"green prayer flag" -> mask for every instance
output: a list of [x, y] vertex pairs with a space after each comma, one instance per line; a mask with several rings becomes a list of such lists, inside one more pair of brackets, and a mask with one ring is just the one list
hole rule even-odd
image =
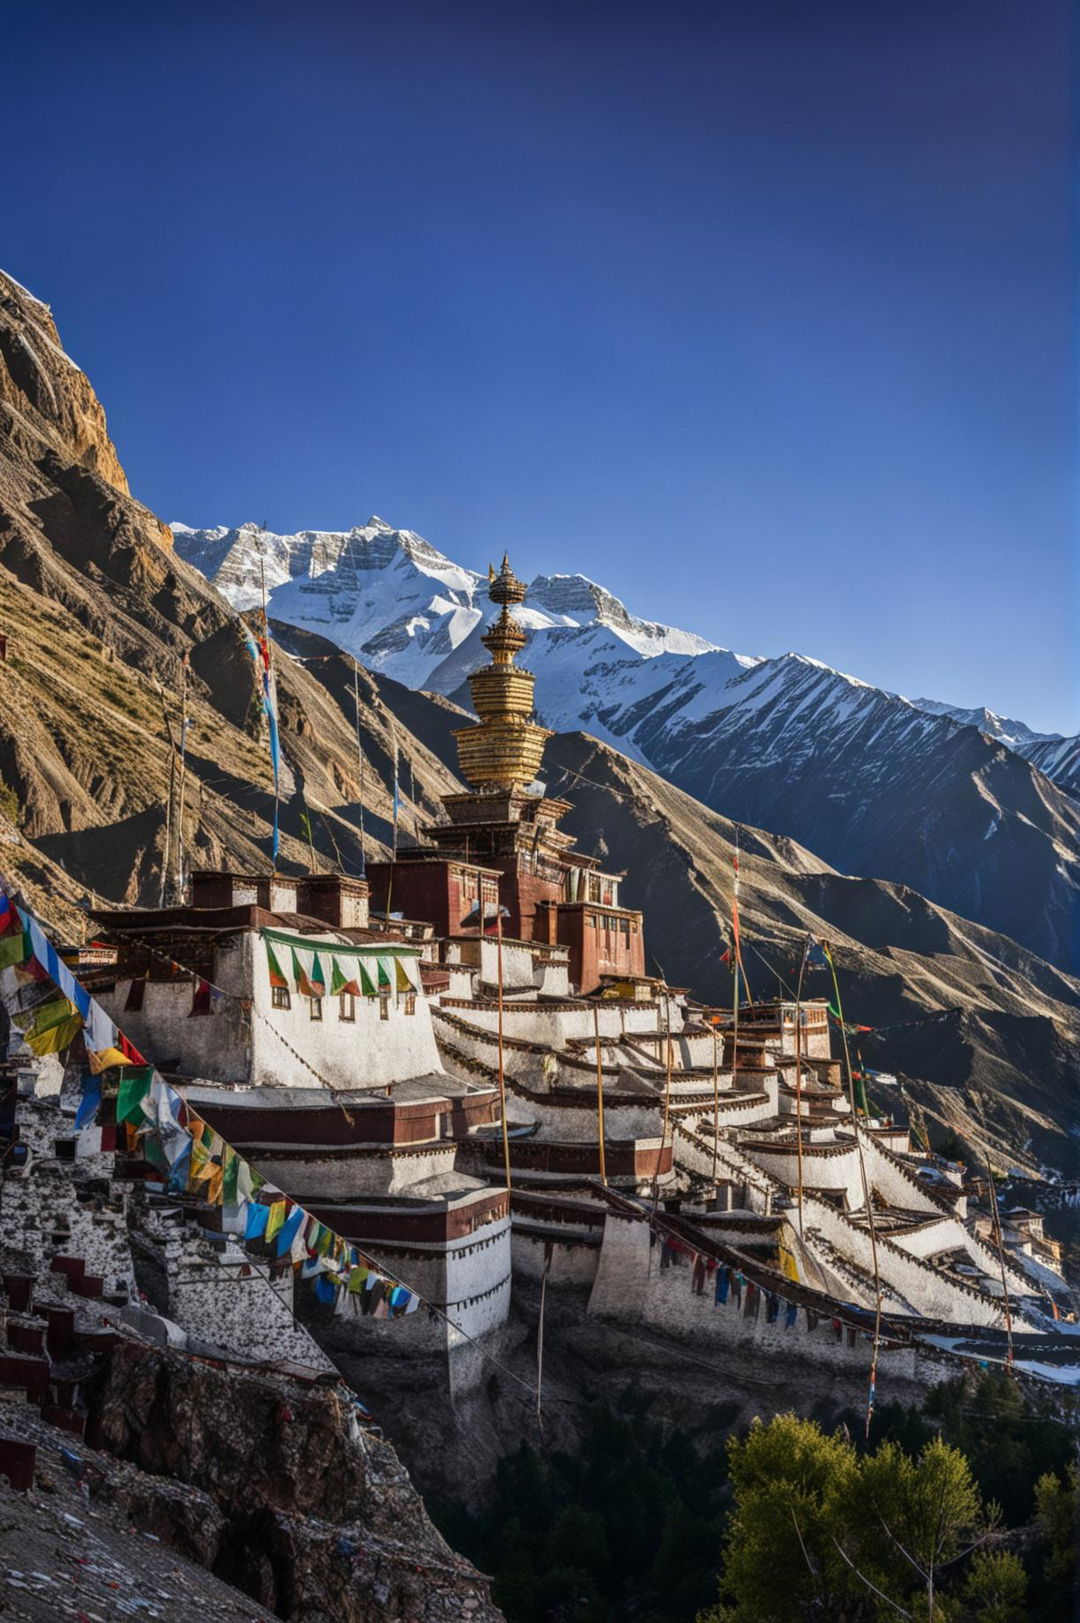
[[364, 995], [371, 996], [377, 995], [377, 990], [375, 985], [363, 960], [359, 959], [359, 966], [360, 980]]
[[236, 1152], [230, 1147], [226, 1147], [223, 1153], [223, 1172], [222, 1193], [223, 1203], [232, 1205], [238, 1203], [238, 1182], [240, 1163], [240, 1159]]
[[378, 978], [379, 992], [388, 991], [391, 989], [391, 980], [385, 962], [381, 959], [377, 960]]
[[33, 955], [27, 932], [16, 930], [14, 933], [0, 937], [0, 970], [25, 962]]
[[288, 988], [288, 982], [282, 970], [271, 943], [267, 940], [266, 944], [270, 985], [275, 988]]
[[24, 1040], [36, 1056], [41, 1057], [50, 1054], [63, 1052], [83, 1028], [84, 1023], [81, 1015], [75, 1011], [41, 1032], [31, 1031], [25, 1034]]
[[74, 1010], [73, 1004], [63, 995], [38, 1004], [35, 1008], [16, 1017], [16, 1024], [21, 1026], [27, 1039], [43, 1034], [66, 1020]]
[[153, 1070], [149, 1067], [127, 1067], [124, 1071], [119, 1085], [116, 1109], [116, 1119], [118, 1123], [126, 1122], [139, 1123], [143, 1117], [142, 1103], [150, 1091]]
[[349, 983], [340, 968], [338, 960], [335, 955], [331, 960], [332, 964], [331, 991], [332, 995], [339, 995]]

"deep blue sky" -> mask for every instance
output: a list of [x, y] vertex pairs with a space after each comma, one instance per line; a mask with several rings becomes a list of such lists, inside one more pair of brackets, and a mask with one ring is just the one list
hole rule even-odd
[[583, 570], [635, 608], [746, 652], [801, 650], [888, 687], [1011, 712], [1044, 729], [1080, 730], [1071, 466], [1073, 460], [1068, 21], [1065, 0], [793, 0], [409, 4], [59, 4], [5, 5], [3, 266], [53, 306], [65, 344], [96, 384], [135, 492], [164, 517], [199, 525], [264, 520], [277, 530], [348, 527], [377, 512], [476, 568], [507, 546], [520, 573]]

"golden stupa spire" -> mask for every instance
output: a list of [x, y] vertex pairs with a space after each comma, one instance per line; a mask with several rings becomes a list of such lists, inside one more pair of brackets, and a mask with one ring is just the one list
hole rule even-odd
[[509, 613], [510, 605], [523, 603], [528, 588], [514, 575], [506, 554], [498, 574], [489, 565], [489, 597], [502, 611], [481, 639], [491, 655], [491, 663], [469, 676], [473, 705], [480, 720], [479, 725], [455, 731], [461, 774], [474, 787], [520, 788], [534, 781], [540, 768], [545, 741], [552, 733], [531, 720], [534, 704], [535, 675], [514, 665], [514, 658], [527, 642], [526, 635]]

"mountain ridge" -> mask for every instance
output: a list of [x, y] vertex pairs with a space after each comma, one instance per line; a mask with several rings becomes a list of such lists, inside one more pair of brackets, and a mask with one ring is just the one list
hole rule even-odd
[[[0, 618], [9, 642], [0, 725], [0, 868], [59, 933], [85, 938], [87, 898], [156, 905], [161, 888], [170, 759], [164, 713], [174, 717], [186, 657], [190, 723], [185, 840], [190, 861], [267, 872], [273, 799], [255, 678], [238, 617], [218, 591], [162, 541], [157, 519], [85, 461], [86, 447], [64, 401], [71, 369], [57, 358], [49, 379], [57, 410], [50, 418], [20, 396], [0, 352]], [[668, 975], [707, 996], [731, 997], [718, 952], [730, 916], [733, 840], [737, 832], [743, 871], [744, 940], [754, 991], [772, 990], [809, 933], [836, 941], [846, 1013], [885, 1030], [866, 1063], [906, 1073], [905, 1088], [943, 1127], [1033, 1167], [1043, 1161], [1075, 1176], [1075, 1142], [1069, 1135], [1080, 1041], [1080, 983], [1006, 936], [958, 917], [902, 885], [838, 874], [810, 848], [711, 809], [623, 751], [579, 732], [550, 740], [544, 769], [552, 791], [573, 801], [566, 823], [585, 849], [629, 867], [625, 899], [647, 908], [646, 947]], [[291, 786], [282, 807], [282, 869], [360, 867], [355, 685], [359, 690], [366, 854], [387, 851], [394, 753], [401, 762], [403, 840], [441, 816], [440, 796], [459, 787], [452, 734], [462, 714], [447, 697], [421, 693], [360, 665], [321, 633], [274, 623], [282, 741]], [[751, 684], [776, 674], [712, 649], [699, 660]], [[562, 624], [551, 637], [616, 643], [609, 627]], [[0, 326], [23, 320], [24, 300], [0, 280]], [[670, 651], [645, 662], [662, 688], [687, 661]], [[300, 820], [311, 811], [312, 848]]]
[[[792, 836], [836, 868], [910, 885], [945, 906], [1015, 937], [1064, 968], [1080, 971], [1080, 798], [1080, 742], [1036, 734], [1024, 725], [926, 700], [910, 701], [801, 653], [750, 657], [631, 614], [617, 597], [584, 576], [538, 576], [517, 616], [530, 639], [523, 659], [537, 677], [537, 711], [544, 724], [560, 732], [583, 729], [664, 775], [716, 811]], [[485, 577], [456, 565], [410, 531], [395, 531], [381, 519], [349, 532], [304, 532], [283, 538], [259, 529], [201, 531], [176, 525], [176, 546], [239, 605], [250, 599], [259, 558], [273, 559], [272, 613], [328, 637], [376, 670], [469, 707], [468, 674], [488, 658], [480, 637], [493, 611], [478, 600]]]

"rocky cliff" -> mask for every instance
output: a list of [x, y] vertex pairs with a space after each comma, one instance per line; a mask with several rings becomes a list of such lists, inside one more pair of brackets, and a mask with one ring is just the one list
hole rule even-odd
[[[0, 665], [0, 869], [18, 878], [49, 917], [70, 930], [79, 924], [78, 903], [88, 893], [119, 901], [156, 902], [161, 881], [170, 780], [181, 723], [180, 691], [186, 685], [188, 718], [183, 829], [187, 861], [262, 866], [268, 861], [273, 810], [268, 750], [240, 619], [204, 578], [175, 555], [168, 530], [132, 497], [107, 433], [104, 414], [85, 377], [65, 355], [46, 307], [0, 274], [0, 633], [6, 640], [6, 661]], [[285, 869], [307, 869], [310, 857], [302, 814], [309, 811], [317, 864], [357, 865], [360, 792], [352, 661], [317, 639], [277, 663], [284, 778], [282, 859]], [[360, 672], [358, 682], [366, 832], [372, 850], [389, 831], [391, 756], [399, 748], [407, 828], [435, 810], [438, 796], [453, 780], [393, 711], [395, 683]], [[408, 700], [420, 723], [425, 706]]]
[[[382, 1623], [383, 1618], [445, 1623], [451, 1619], [493, 1623], [502, 1615], [489, 1602], [486, 1583], [470, 1564], [454, 1555], [433, 1526], [394, 1449], [373, 1430], [358, 1425], [338, 1388], [301, 1385], [256, 1373], [246, 1377], [204, 1361], [123, 1341], [108, 1353], [88, 1398], [91, 1427], [97, 1446], [137, 1467], [142, 1476], [122, 1489], [142, 1523], [254, 1600], [295, 1623]], [[168, 1506], [155, 1512], [153, 1484], [163, 1478], [186, 1485], [200, 1513], [179, 1520]]]
[[[62, 348], [50, 308], [0, 271], [0, 396], [3, 435], [19, 439], [26, 454], [37, 460], [46, 448], [95, 473], [126, 497], [129, 492], [127, 479], [107, 430], [105, 414], [88, 378]], [[146, 512], [147, 522], [165, 547], [172, 547], [171, 532]]]

